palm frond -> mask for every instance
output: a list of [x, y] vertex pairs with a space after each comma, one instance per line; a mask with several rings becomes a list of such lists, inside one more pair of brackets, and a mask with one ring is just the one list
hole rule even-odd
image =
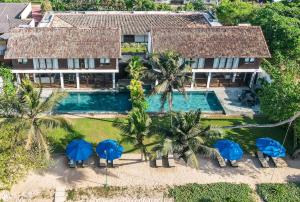
[[72, 128], [69, 122], [65, 118], [58, 116], [44, 116], [42, 117], [38, 117], [36, 120], [38, 126], [46, 126], [48, 128], [62, 128], [71, 132]]
[[217, 156], [221, 156], [217, 149], [209, 147], [204, 145], [200, 145], [199, 147], [199, 151], [205, 156], [212, 158], [216, 158]]
[[51, 95], [46, 98], [38, 107], [38, 113], [43, 113], [51, 111], [59, 102], [60, 101], [67, 96], [67, 93], [65, 92], [54, 91]]

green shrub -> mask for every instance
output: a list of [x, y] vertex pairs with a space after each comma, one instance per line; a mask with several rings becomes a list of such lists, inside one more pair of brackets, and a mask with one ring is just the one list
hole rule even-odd
[[279, 184], [275, 184], [268, 183], [264, 184], [261, 184], [257, 186], [257, 191], [258, 193], [264, 201], [269, 202], [283, 202], [281, 201], [288, 202], [299, 202], [300, 200], [300, 184], [298, 183]]
[[241, 202], [250, 202], [254, 201], [251, 188], [248, 185], [244, 184], [217, 183], [216, 183], [212, 184], [189, 184], [180, 186], [176, 186], [168, 190], [169, 197], [172, 197], [176, 201], [198, 202], [205, 201], [223, 202], [228, 201], [232, 202], [236, 201]]

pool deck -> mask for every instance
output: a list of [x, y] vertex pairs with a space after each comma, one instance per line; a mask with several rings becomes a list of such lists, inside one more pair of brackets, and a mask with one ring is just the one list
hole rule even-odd
[[[242, 106], [242, 105], [238, 98], [241, 94], [243, 90], [250, 89], [246, 87], [235, 87], [225, 88], [219, 87], [217, 88], [208, 88], [210, 89], [202, 88], [195, 88], [191, 89], [189, 88], [185, 90], [190, 91], [214, 91], [222, 106], [224, 110], [226, 116], [251, 116], [260, 114], [260, 110], [259, 106], [255, 106], [251, 108], [252, 107]], [[105, 114], [96, 114], [92, 113], [82, 114], [75, 114], [71, 113], [69, 114], [62, 114], [65, 116], [72, 118], [78, 118], [87, 117], [108, 118], [123, 117], [127, 115], [125, 114], [119, 114], [115, 113]], [[47, 97], [52, 93], [53, 89], [44, 89], [42, 95], [42, 97]], [[72, 92], [94, 92], [99, 91], [101, 90], [72, 90]], [[220, 114], [206, 114], [204, 115], [208, 117], [217, 115], [220, 116]], [[106, 91], [110, 91], [112, 90], [108, 90]]]
[[242, 106], [241, 102], [238, 99], [241, 94], [243, 90], [250, 89], [246, 87], [230, 88], [222, 88], [218, 87], [220, 88], [210, 88], [210, 90], [213, 90], [218, 98], [224, 110], [226, 115], [240, 115], [249, 116], [258, 115], [260, 112], [260, 107], [257, 105], [253, 107]]

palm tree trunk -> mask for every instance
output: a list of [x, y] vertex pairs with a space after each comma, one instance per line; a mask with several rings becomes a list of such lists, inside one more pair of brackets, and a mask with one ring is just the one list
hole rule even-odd
[[170, 96], [168, 99], [169, 103], [169, 108], [170, 118], [170, 122], [171, 128], [173, 124], [172, 123], [172, 92]]
[[162, 157], [162, 166], [165, 168], [169, 168], [170, 167], [168, 158], [168, 154], [164, 155]]

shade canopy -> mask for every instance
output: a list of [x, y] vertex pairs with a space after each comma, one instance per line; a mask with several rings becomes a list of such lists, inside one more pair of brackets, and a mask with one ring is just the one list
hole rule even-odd
[[271, 138], [260, 138], [256, 140], [256, 145], [259, 150], [263, 153], [269, 156], [274, 157], [285, 157], [286, 155], [286, 150], [278, 141], [274, 140]]
[[99, 143], [96, 148], [96, 152], [99, 156], [101, 158], [106, 159], [111, 161], [115, 159], [117, 159], [121, 157], [123, 151], [123, 147], [114, 140], [108, 139]]
[[243, 152], [239, 144], [235, 143], [235, 142], [228, 140], [218, 140], [214, 145], [215, 148], [218, 149], [218, 150], [223, 158], [230, 160], [238, 160], [242, 158], [243, 154]]
[[89, 143], [82, 139], [77, 139], [73, 140], [68, 144], [66, 149], [66, 153], [69, 159], [76, 161], [82, 160], [86, 160], [90, 157], [93, 152], [92, 144]]

